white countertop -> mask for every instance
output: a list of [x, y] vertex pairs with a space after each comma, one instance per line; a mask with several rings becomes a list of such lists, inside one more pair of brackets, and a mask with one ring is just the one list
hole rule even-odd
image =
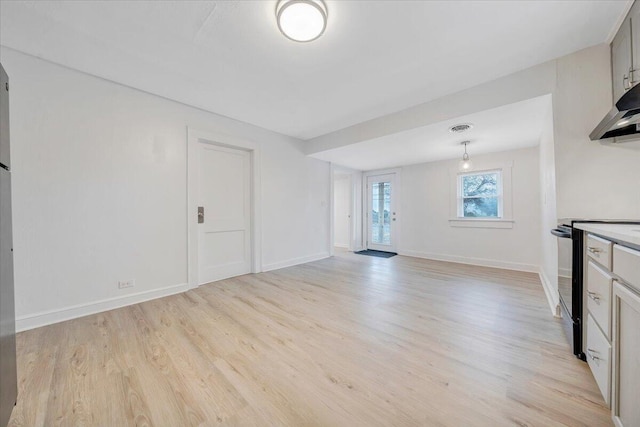
[[594, 233], [604, 237], [607, 237], [640, 246], [640, 224], [617, 224], [595, 223], [574, 223], [574, 227], [585, 231]]

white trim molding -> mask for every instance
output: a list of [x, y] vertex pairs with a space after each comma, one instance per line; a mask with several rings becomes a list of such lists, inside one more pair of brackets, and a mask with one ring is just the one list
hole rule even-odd
[[554, 292], [550, 282], [541, 267], [538, 272], [541, 283], [551, 311], [554, 317], [561, 318], [561, 310], [559, 304], [558, 298], [553, 298]]
[[171, 295], [182, 293], [189, 290], [189, 283], [183, 283], [162, 288], [139, 292], [137, 293], [94, 301], [89, 303], [81, 304], [65, 307], [61, 309], [45, 311], [18, 317], [16, 319], [16, 331], [19, 332], [90, 315], [127, 306]]
[[330, 179], [329, 188], [330, 192], [329, 201], [329, 248], [328, 248], [330, 256], [334, 256], [335, 236], [335, 223], [334, 219], [335, 213], [335, 185], [334, 164], [330, 162]]
[[263, 272], [271, 271], [283, 268], [291, 267], [297, 265], [303, 264], [328, 258], [331, 256], [329, 252], [324, 252], [316, 254], [302, 257], [294, 258], [269, 264], [263, 265]]
[[187, 247], [188, 269], [188, 282], [191, 288], [199, 287], [198, 272], [198, 239], [197, 216], [198, 155], [197, 144], [201, 141], [221, 146], [249, 151], [251, 155], [251, 171], [252, 175], [251, 196], [252, 209], [251, 214], [252, 273], [262, 272], [262, 236], [261, 211], [262, 207], [261, 172], [261, 151], [258, 143], [222, 133], [195, 130], [187, 127], [187, 230], [188, 242]]
[[474, 228], [488, 228], [511, 229], [515, 221], [511, 220], [499, 219], [473, 218], [453, 218], [449, 220], [449, 225], [453, 227]]
[[[334, 248], [344, 248], [351, 251], [354, 246], [354, 238], [355, 233], [354, 228], [355, 220], [354, 211], [355, 201], [354, 180], [353, 171], [347, 170], [331, 163], [330, 170], [331, 178], [330, 189], [331, 193], [330, 202], [330, 245], [329, 252], [332, 257], [334, 254]], [[345, 177], [348, 181], [349, 195], [348, 194], [349, 204], [349, 216], [348, 237], [347, 244], [335, 242], [335, 211], [336, 207], [335, 202], [335, 184], [339, 176]]]
[[408, 250], [403, 250], [398, 252], [400, 255], [433, 260], [451, 262], [470, 265], [495, 268], [518, 271], [537, 273], [539, 272], [539, 266], [530, 264], [512, 262], [489, 259], [471, 257], [467, 257], [455, 255], [429, 253], [425, 252]]
[[[332, 175], [332, 191], [335, 174], [349, 175], [351, 180], [350, 191], [351, 196], [350, 204], [351, 220], [349, 233], [350, 237], [348, 248], [349, 251], [355, 251], [362, 247], [363, 238], [362, 233], [363, 228], [362, 223], [363, 222], [362, 191], [363, 172], [331, 163]], [[330, 219], [332, 223], [332, 227], [336, 227], [333, 223], [333, 209], [332, 207]], [[332, 237], [335, 229], [333, 228]]]

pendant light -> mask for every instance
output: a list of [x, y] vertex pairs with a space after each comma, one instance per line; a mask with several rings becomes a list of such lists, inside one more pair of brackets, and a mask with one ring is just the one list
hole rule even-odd
[[309, 42], [315, 40], [323, 34], [327, 24], [327, 10], [326, 6], [322, 0], [279, 0], [276, 6], [276, 15], [278, 27], [283, 34], [288, 38], [294, 41], [301, 42]]
[[469, 155], [467, 152], [467, 145], [472, 141], [463, 141], [460, 145], [464, 145], [464, 153], [462, 159], [459, 163], [459, 167], [460, 171], [468, 171], [472, 169], [472, 163], [470, 159]]

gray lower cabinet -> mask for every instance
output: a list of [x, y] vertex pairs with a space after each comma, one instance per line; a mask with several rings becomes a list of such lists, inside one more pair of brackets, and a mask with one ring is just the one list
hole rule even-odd
[[612, 301], [613, 309], [613, 323], [612, 406], [614, 423], [619, 427], [640, 427], [640, 251], [630, 248], [613, 244], [613, 273], [616, 278], [613, 287]]
[[607, 405], [611, 405], [611, 368], [612, 364], [611, 353], [611, 297], [613, 278], [611, 274], [613, 242], [588, 233], [586, 247], [587, 261], [585, 291], [586, 295], [586, 345], [585, 352], [587, 361], [598, 386]]
[[619, 427], [636, 427], [640, 425], [640, 295], [631, 288], [619, 283], [615, 283], [613, 289], [614, 322], [613, 335], [613, 355], [614, 359], [613, 370], [612, 408], [614, 423]]
[[12, 236], [11, 181], [9, 147], [9, 126], [8, 77], [0, 63], [0, 426], [7, 425], [16, 401], [17, 389], [16, 362], [15, 331], [14, 287]]
[[640, 251], [633, 247], [623, 245], [588, 233], [585, 254], [587, 260], [585, 293], [586, 307], [586, 346], [585, 350], [587, 361], [604, 399], [611, 407], [614, 424], [618, 427], [640, 427]]
[[611, 361], [611, 345], [596, 323], [591, 314], [587, 314], [587, 349], [586, 351], [587, 361], [598, 386], [607, 404], [610, 404], [610, 391], [611, 383], [610, 379]]

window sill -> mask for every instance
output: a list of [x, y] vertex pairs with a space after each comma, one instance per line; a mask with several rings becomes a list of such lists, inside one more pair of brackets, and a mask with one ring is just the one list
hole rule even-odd
[[515, 221], [508, 219], [496, 219], [474, 218], [456, 218], [448, 220], [451, 227], [476, 228], [488, 228], [505, 229], [509, 229], [513, 228], [513, 224]]

